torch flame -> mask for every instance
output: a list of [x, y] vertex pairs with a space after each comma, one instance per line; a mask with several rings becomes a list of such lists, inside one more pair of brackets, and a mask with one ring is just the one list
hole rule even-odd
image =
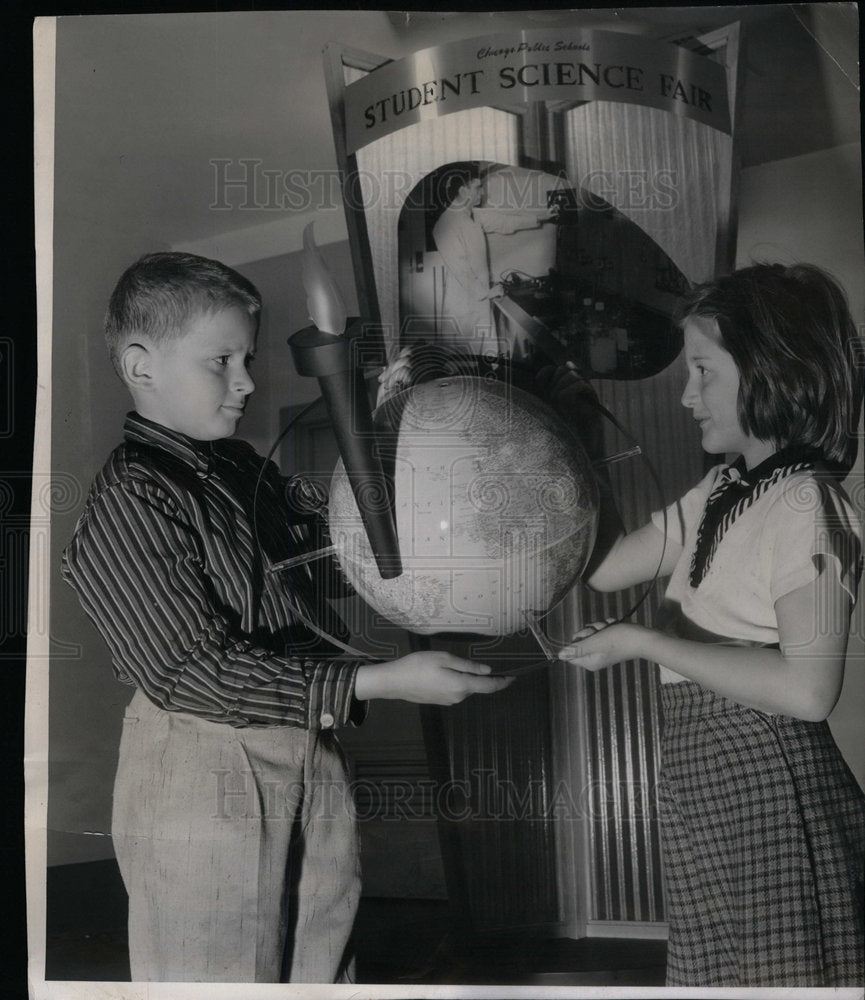
[[307, 297], [306, 302], [310, 319], [319, 330], [336, 335], [342, 335], [346, 325], [346, 307], [340, 291], [324, 263], [314, 240], [313, 231], [314, 223], [310, 222], [303, 230], [303, 249], [302, 280]]

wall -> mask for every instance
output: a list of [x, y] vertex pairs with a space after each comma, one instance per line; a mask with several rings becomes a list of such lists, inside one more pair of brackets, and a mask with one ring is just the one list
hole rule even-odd
[[[55, 224], [55, 332], [53, 346], [53, 416], [52, 439], [53, 473], [65, 483], [69, 502], [53, 506], [51, 530], [51, 623], [50, 732], [49, 777], [55, 793], [49, 797], [49, 862], [94, 860], [114, 854], [107, 833], [110, 827], [110, 797], [123, 709], [133, 692], [114, 681], [104, 644], [81, 611], [73, 591], [59, 580], [59, 554], [71, 534], [90, 481], [119, 437], [123, 418], [132, 403], [108, 362], [101, 336], [101, 318], [113, 284], [123, 266], [145, 252], [161, 246], [148, 242], [143, 234], [114, 233], [108, 240], [84, 210], [79, 217], [75, 206], [58, 203]], [[89, 247], [82, 261], [79, 246]]]
[[[279, 432], [279, 409], [283, 407], [307, 403], [318, 397], [319, 389], [316, 379], [299, 377], [295, 372], [287, 342], [289, 335], [310, 324], [302, 280], [302, 252], [296, 252], [237, 266], [256, 286], [262, 295], [263, 305], [256, 357], [252, 372], [257, 387], [249, 403], [249, 411], [239, 429], [240, 436], [254, 444], [258, 450], [267, 454]], [[347, 241], [320, 246], [321, 257], [343, 295], [348, 315], [357, 315], [357, 307], [350, 251]]]
[[[51, 544], [40, 567], [50, 594], [51, 667], [49, 721], [48, 863], [53, 865], [112, 857], [110, 829], [111, 795], [123, 709], [133, 690], [115, 681], [104, 644], [81, 611], [74, 592], [59, 579], [60, 555], [74, 528], [90, 481], [120, 437], [131, 401], [108, 362], [100, 329], [110, 292], [123, 269], [143, 253], [171, 248], [179, 238], [195, 239], [197, 232], [177, 233], [154, 223], [145, 203], [160, 192], [159, 178], [182, 172], [193, 193], [211, 197], [208, 158], [221, 150], [204, 150], [194, 163], [179, 160], [171, 138], [172, 117], [164, 101], [186, 101], [209, 115], [223, 114], [227, 127], [246, 127], [245, 101], [264, 114], [253, 98], [263, 69], [258, 60], [238, 60], [224, 39], [234, 22], [206, 20], [209, 34], [202, 36], [197, 15], [156, 18], [60, 18], [57, 22], [53, 247], [52, 470], [59, 487], [52, 499]], [[389, 51], [391, 33], [381, 12], [354, 12], [351, 28], [334, 26], [332, 12], [305, 12], [302, 31], [286, 29], [284, 13], [263, 14], [255, 31], [265, 33], [273, 20], [270, 42], [280, 50], [273, 72], [293, 72], [291, 98], [281, 109], [270, 109], [271, 131], [267, 137], [277, 148], [263, 158], [268, 162], [290, 162], [297, 129], [292, 117], [312, 101], [319, 112], [314, 127], [327, 136], [330, 130], [321, 75], [321, 49], [335, 31], [374, 51]], [[290, 365], [284, 335], [306, 322], [297, 254], [249, 266], [249, 275], [264, 282], [271, 301], [264, 318], [262, 349], [256, 372], [260, 392], [240, 433], [260, 449], [268, 447], [276, 431], [276, 408], [315, 394], [309, 384], [287, 385], [284, 374]], [[213, 62], [210, 73], [193, 73], [186, 62], [186, 47], [210, 43]], [[146, 150], [148, 175], [141, 178], [141, 201], [121, 196], [128, 173], [142, 170]], [[218, 66], [229, 68], [238, 90], [213, 94], [212, 80]], [[263, 218], [223, 213], [224, 227], [242, 229]], [[340, 272], [346, 269], [347, 243], [324, 253]], [[272, 212], [269, 216], [262, 245], [273, 246]], [[342, 287], [349, 302], [354, 294], [350, 267]], [[303, 219], [290, 230], [298, 248]], [[322, 169], [335, 168], [335, 155], [318, 165]], [[248, 232], [244, 248], [255, 244]], [[255, 37], [242, 42], [254, 48]]]
[[[821, 266], [835, 276], [847, 292], [853, 317], [861, 333], [865, 319], [861, 164], [859, 144], [852, 144], [743, 170], [741, 178], [737, 267], [758, 261], [807, 262]], [[865, 643], [863, 639], [863, 596], [855, 610], [844, 685], [840, 700], [829, 721], [836, 739], [859, 782], [865, 788], [865, 742], [862, 738], [862, 720], [865, 715]], [[862, 498], [863, 441], [860, 423], [860, 450], [857, 465], [846, 485], [859, 484], [858, 497]]]

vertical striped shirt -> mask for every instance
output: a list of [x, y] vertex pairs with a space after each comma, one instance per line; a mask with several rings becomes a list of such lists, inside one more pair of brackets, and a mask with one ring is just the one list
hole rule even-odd
[[290, 574], [268, 572], [268, 566], [297, 554], [297, 524], [315, 516], [298, 505], [298, 492], [271, 463], [265, 463], [250, 445], [238, 440], [200, 442], [131, 413], [125, 422], [125, 440], [112, 454], [93, 482], [84, 509], [62, 560], [63, 577], [75, 588], [84, 609], [107, 643], [118, 680], [139, 686], [155, 705], [238, 727], [287, 725], [308, 729], [327, 728], [355, 721], [361, 709], [353, 696], [358, 661], [347, 659], [303, 624], [302, 617], [333, 627], [324, 597], [305, 567]]

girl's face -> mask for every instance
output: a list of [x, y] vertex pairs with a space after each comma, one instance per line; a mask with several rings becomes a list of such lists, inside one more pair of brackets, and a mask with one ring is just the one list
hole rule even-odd
[[720, 344], [720, 332], [715, 320], [693, 315], [684, 322], [685, 357], [688, 369], [688, 379], [682, 398], [682, 404], [691, 410], [702, 431], [702, 447], [710, 454], [738, 453], [744, 457], [747, 467], [752, 468], [774, 453], [777, 448], [771, 443], [755, 438], [744, 432], [739, 422], [737, 409], [740, 382], [738, 370], [732, 356]]

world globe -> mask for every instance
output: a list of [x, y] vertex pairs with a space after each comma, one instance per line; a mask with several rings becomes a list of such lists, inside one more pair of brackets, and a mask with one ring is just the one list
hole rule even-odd
[[[342, 461], [337, 462], [330, 487], [329, 528], [341, 567], [356, 591], [371, 607], [393, 623], [418, 634], [465, 633], [494, 636], [507, 635], [526, 628], [526, 611], [541, 615], [557, 604], [582, 572], [592, 548], [597, 525], [597, 487], [591, 464], [576, 435], [539, 399], [507, 383], [480, 377], [451, 376], [431, 380], [399, 392], [374, 412], [376, 437], [386, 471], [392, 476], [394, 509], [403, 573], [392, 579], [381, 578]], [[363, 498], [364, 503], [388, 503], [384, 493]]]

